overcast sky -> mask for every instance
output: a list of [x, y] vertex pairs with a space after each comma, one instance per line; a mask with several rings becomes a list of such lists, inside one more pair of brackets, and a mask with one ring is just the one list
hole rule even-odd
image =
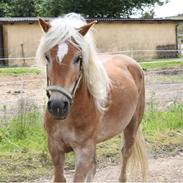
[[179, 14], [183, 14], [183, 0], [170, 0], [170, 2], [162, 6], [156, 6], [155, 9], [155, 16], [156, 18], [165, 17], [174, 16]]

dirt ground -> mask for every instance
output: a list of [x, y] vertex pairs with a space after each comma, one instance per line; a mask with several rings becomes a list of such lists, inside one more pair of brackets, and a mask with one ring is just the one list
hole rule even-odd
[[[174, 157], [167, 157], [155, 159], [150, 159], [149, 162], [149, 176], [148, 181], [153, 182], [179, 182], [183, 181], [183, 153], [182, 155], [178, 155]], [[97, 173], [95, 179], [96, 182], [113, 182], [117, 181], [120, 173], [120, 167], [119, 165], [117, 166], [109, 166], [103, 169], [97, 171]], [[130, 178], [127, 180], [132, 181], [142, 181], [138, 178], [134, 179]]]
[[[183, 152], [175, 156], [167, 157], [162, 157], [157, 159], [151, 158], [149, 160], [149, 176], [147, 181], [150, 182], [183, 182]], [[120, 172], [120, 165], [114, 165], [112, 166], [108, 166], [104, 168], [100, 169], [97, 169], [97, 172], [94, 179], [94, 182], [117, 182]], [[70, 170], [65, 172], [67, 182], [72, 182], [73, 174], [74, 170]], [[135, 182], [133, 181], [138, 182], [142, 181], [140, 177], [133, 178], [128, 175], [128, 181]], [[52, 177], [48, 177], [46, 178], [42, 178], [39, 180], [34, 181], [36, 182], [50, 182], [51, 179], [52, 181]]]

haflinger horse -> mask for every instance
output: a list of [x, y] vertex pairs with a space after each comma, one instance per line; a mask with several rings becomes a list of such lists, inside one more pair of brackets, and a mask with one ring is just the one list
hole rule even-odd
[[119, 179], [122, 182], [127, 180], [127, 163], [131, 155], [139, 154], [140, 159], [139, 164], [142, 170], [142, 176], [145, 177], [147, 172], [147, 162], [142, 139], [140, 134], [139, 125], [141, 123], [144, 111], [145, 102], [144, 79], [143, 71], [137, 62], [127, 56], [121, 55], [116, 55], [108, 56], [102, 60], [97, 55], [90, 28], [97, 22], [95, 21], [87, 24], [85, 19], [78, 14], [71, 13], [61, 17], [57, 18], [48, 23], [39, 17], [39, 23], [44, 33], [37, 50], [37, 57], [39, 61], [46, 62], [47, 68], [47, 89], [48, 101], [45, 116], [45, 126], [48, 136], [48, 149], [54, 165], [54, 182], [65, 182], [64, 171], [64, 154], [69, 152], [74, 151], [75, 155], [75, 172], [73, 180], [75, 182], [93, 181], [92, 180], [96, 172], [96, 144], [112, 138], [114, 136], [123, 132], [124, 140], [124, 144], [121, 150], [122, 158], [121, 173]]

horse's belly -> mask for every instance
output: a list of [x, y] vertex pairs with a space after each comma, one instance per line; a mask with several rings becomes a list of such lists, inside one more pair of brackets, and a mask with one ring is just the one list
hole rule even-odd
[[109, 115], [104, 116], [103, 121], [102, 119], [99, 125], [97, 136], [97, 143], [104, 141], [111, 138], [116, 135], [122, 132], [129, 123], [134, 113], [134, 110], [130, 109], [132, 110], [129, 110], [128, 114], [121, 116], [123, 115], [113, 116], [114, 115], [108, 116]]
[[101, 119], [101, 120], [98, 127], [97, 141], [100, 142], [110, 138], [119, 133], [122, 132], [129, 123], [131, 120], [133, 116], [136, 109], [138, 98], [138, 93], [136, 88], [129, 84], [128, 86], [123, 87], [113, 88], [111, 99], [111, 103]]

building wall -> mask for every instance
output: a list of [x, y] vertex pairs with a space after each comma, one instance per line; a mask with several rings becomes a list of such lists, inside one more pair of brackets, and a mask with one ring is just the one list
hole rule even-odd
[[108, 24], [104, 23], [100, 23], [95, 26], [96, 29], [95, 34], [96, 42], [100, 52], [115, 52], [129, 50], [129, 52], [124, 52], [124, 54], [127, 54], [132, 56], [138, 59], [147, 58], [156, 58], [158, 55], [156, 51], [146, 51], [142, 52], [138, 51], [139, 52], [132, 51], [135, 50], [156, 50], [158, 45], [166, 48], [167, 45], [172, 45], [175, 49], [176, 47], [176, 24], [172, 23], [155, 23], [151, 24], [145, 23], [147, 24], [133, 23], [128, 23], [124, 24], [120, 23], [110, 23]]
[[[42, 33], [38, 25], [39, 24], [27, 24], [24, 23], [20, 24], [10, 24], [4, 25], [3, 29], [4, 33], [4, 41], [5, 53], [5, 57], [12, 58], [31, 57], [35, 57], [36, 49], [39, 43], [40, 38]], [[13, 59], [14, 60], [9, 59], [8, 64], [11, 65], [22, 65], [24, 64], [24, 60], [23, 59], [19, 60]], [[27, 65], [31, 65], [35, 64], [35, 60], [33, 59], [29, 59], [31, 60], [26, 60], [25, 64]], [[22, 50], [23, 48], [23, 52]]]
[[[176, 49], [176, 24], [172, 23], [142, 23], [99, 23], [95, 25], [96, 32], [94, 30], [94, 35], [96, 42], [97, 47], [99, 52], [104, 52], [115, 53], [119, 51], [128, 51], [123, 53], [138, 59], [156, 58], [159, 54], [155, 51], [146, 52], [137, 52], [133, 50], [156, 50], [157, 46], [161, 46], [174, 45]], [[39, 27], [37, 23], [32, 24], [24, 23], [19, 23], [15, 24], [7, 24], [3, 26], [4, 37], [5, 57], [12, 58], [18, 58], [23, 57], [22, 49], [21, 45], [23, 45], [24, 57], [35, 57], [36, 49], [39, 43], [42, 32]], [[9, 65], [24, 65], [24, 60], [9, 60]], [[26, 60], [26, 65], [31, 65], [35, 64], [35, 60], [34, 59], [30, 60]]]

